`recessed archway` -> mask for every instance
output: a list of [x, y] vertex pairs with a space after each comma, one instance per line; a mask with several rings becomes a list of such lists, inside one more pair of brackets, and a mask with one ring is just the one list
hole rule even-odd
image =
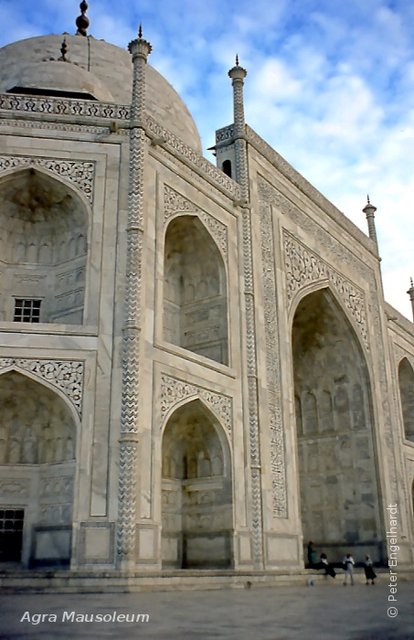
[[165, 428], [162, 443], [162, 551], [163, 567], [178, 568], [205, 568], [228, 567], [232, 566], [232, 486], [229, 448], [222, 427], [200, 400], [194, 400], [177, 409], [170, 418]]
[[164, 305], [163, 324], [164, 338], [173, 344], [221, 363], [228, 364], [227, 288], [224, 262], [214, 241], [202, 223], [196, 216], [181, 216], [171, 220], [166, 233], [164, 259]]
[[376, 560], [380, 559], [380, 523], [377, 482], [372, 433], [373, 424], [370, 383], [365, 359], [361, 346], [351, 325], [340, 305], [329, 289], [323, 289], [304, 297], [297, 307], [293, 323], [292, 339], [300, 481], [301, 512], [304, 540], [311, 540], [324, 550], [333, 549], [331, 553], [338, 556], [346, 549], [362, 547], [360, 553], [369, 552]]
[[70, 560], [73, 491], [75, 468], [76, 426], [72, 413], [60, 396], [47, 387], [16, 371], [10, 371], [0, 375], [0, 477], [2, 481], [0, 492], [0, 562], [15, 561], [25, 566], [68, 565]]
[[405, 438], [414, 441], [414, 370], [406, 357], [399, 363], [398, 373], [398, 377], [401, 403]]
[[0, 181], [0, 264], [4, 273], [0, 304], [0, 320], [23, 322], [33, 322], [81, 324], [83, 319], [88, 226], [87, 211], [80, 197], [69, 187], [45, 172], [30, 168], [11, 173]]

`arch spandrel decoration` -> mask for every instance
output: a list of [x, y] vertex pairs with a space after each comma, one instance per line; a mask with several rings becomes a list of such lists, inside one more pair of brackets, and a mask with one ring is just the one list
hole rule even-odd
[[0, 173], [15, 168], [43, 168], [64, 179], [81, 191], [92, 206], [93, 203], [95, 168], [95, 162], [72, 161], [64, 159], [53, 159], [40, 157], [0, 155]]
[[75, 408], [80, 419], [82, 412], [82, 404], [84, 373], [84, 361], [70, 361], [40, 360], [20, 358], [0, 358], [0, 376], [4, 370], [11, 369], [15, 369], [22, 372], [28, 372], [34, 376], [46, 381], [53, 386], [59, 389], [68, 398]]
[[202, 210], [199, 207], [167, 185], [164, 185], [164, 223], [167, 223], [169, 219], [179, 212], [186, 212], [196, 214], [204, 224], [213, 237], [224, 257], [227, 262], [228, 255], [228, 242], [227, 227], [215, 218]]
[[232, 433], [233, 414], [232, 401], [230, 397], [209, 390], [204, 388], [181, 380], [165, 374], [161, 376], [161, 424], [163, 425], [166, 417], [173, 407], [185, 400], [199, 398], [205, 402], [205, 403], [220, 420], [229, 435]]
[[365, 298], [363, 292], [352, 284], [318, 256], [292, 237], [288, 232], [284, 231], [283, 236], [285, 259], [288, 301], [290, 306], [295, 295], [305, 285], [323, 280], [328, 281], [337, 293], [354, 320], [363, 340], [365, 347], [369, 350], [365, 304]]

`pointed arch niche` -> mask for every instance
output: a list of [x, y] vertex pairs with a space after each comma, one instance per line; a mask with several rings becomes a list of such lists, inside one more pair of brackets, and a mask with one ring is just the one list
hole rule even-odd
[[312, 540], [322, 551], [333, 547], [331, 554], [334, 558], [352, 546], [357, 554], [361, 544], [360, 553], [371, 553], [376, 560], [380, 559], [379, 539], [380, 531], [377, 478], [372, 431], [371, 391], [365, 357], [355, 333], [339, 303], [329, 289], [323, 289], [308, 295], [299, 302], [293, 321], [292, 340], [300, 482], [301, 510], [304, 541]]
[[163, 327], [164, 339], [173, 344], [223, 364], [228, 364], [228, 337], [226, 273], [223, 259], [216, 244], [207, 230], [197, 216], [186, 215], [175, 218], [169, 223], [165, 237]]
[[232, 566], [232, 491], [231, 468], [229, 447], [222, 427], [200, 400], [193, 400], [177, 409], [169, 419], [164, 431], [162, 442], [162, 559], [164, 568], [212, 568]]
[[48, 387], [14, 370], [0, 375], [0, 568], [3, 562], [19, 562], [24, 566], [67, 565], [70, 561], [73, 492], [75, 468], [76, 424], [73, 413], [63, 399]]
[[[2, 272], [0, 295], [0, 320], [12, 321], [81, 324], [83, 319], [88, 219], [86, 207], [80, 197], [67, 185], [40, 170], [30, 168], [13, 172], [0, 180], [0, 268]], [[31, 301], [35, 301], [35, 313], [31, 314]]]
[[405, 438], [414, 442], [414, 370], [406, 357], [399, 363], [398, 373], [398, 377], [402, 411]]

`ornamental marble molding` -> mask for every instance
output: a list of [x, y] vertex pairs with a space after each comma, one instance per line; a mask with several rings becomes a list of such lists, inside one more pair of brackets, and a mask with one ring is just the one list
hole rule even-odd
[[187, 145], [179, 138], [171, 132], [164, 128], [147, 113], [145, 120], [148, 132], [156, 139], [161, 140], [165, 148], [178, 155], [183, 161], [196, 170], [233, 198], [237, 200], [241, 200], [241, 194], [240, 185], [230, 178], [221, 170], [207, 160], [191, 147]]
[[29, 372], [36, 377], [46, 381], [63, 392], [74, 406], [80, 419], [82, 412], [82, 403], [84, 372], [84, 363], [81, 361], [66, 361], [44, 360], [21, 358], [0, 358], [0, 376], [5, 369], [14, 369]]
[[83, 193], [91, 205], [93, 204], [94, 178], [95, 172], [95, 162], [90, 162], [74, 161], [63, 159], [53, 159], [40, 157], [24, 156], [16, 156], [0, 155], [0, 172], [14, 168], [40, 167], [46, 169], [52, 173], [66, 180], [73, 185]]
[[[84, 123], [80, 124], [75, 124], [52, 122], [45, 122], [37, 120], [30, 120], [26, 121], [22, 120], [6, 119], [0, 120], [0, 129], [3, 127], [10, 127], [34, 129], [40, 129], [50, 131], [59, 131], [79, 134], [79, 132], [88, 133], [95, 135], [108, 135], [108, 127], [102, 126], [96, 126], [88, 125]], [[129, 131], [120, 129], [117, 134], [125, 137], [129, 135]], [[72, 135], [69, 139], [73, 139]]]
[[178, 212], [190, 212], [195, 213], [202, 221], [211, 234], [227, 261], [228, 251], [228, 242], [227, 227], [215, 218], [201, 209], [189, 200], [167, 185], [164, 185], [164, 221], [165, 223]]
[[288, 232], [283, 231], [283, 239], [285, 258], [287, 289], [287, 295], [290, 306], [294, 295], [307, 284], [328, 280], [343, 302], [345, 307], [351, 314], [361, 335], [367, 350], [369, 350], [369, 346], [367, 330], [367, 323], [364, 293], [314, 253], [291, 236]]
[[272, 510], [275, 517], [287, 517], [287, 499], [284, 437], [281, 412], [280, 357], [277, 312], [276, 285], [276, 279], [274, 259], [275, 251], [273, 237], [273, 229], [270, 206], [266, 205], [261, 205], [261, 223], [260, 227], [262, 260], [262, 277], [264, 293], [264, 308], [266, 355], [266, 366], [271, 437], [270, 442], [272, 495]]
[[405, 359], [407, 360], [413, 369], [414, 369], [414, 355], [408, 352], [398, 344], [394, 343], [393, 345], [394, 349], [396, 366], [398, 367], [402, 360]]
[[0, 94], [0, 110], [24, 113], [32, 115], [39, 114], [44, 114], [58, 116], [73, 116], [78, 117], [82, 116], [108, 119], [113, 120], [128, 120], [130, 116], [130, 106], [86, 100], [79, 100], [49, 97], [8, 94]]
[[[325, 255], [329, 253], [331, 261], [346, 265], [359, 274], [366, 281], [372, 278], [372, 271], [362, 260], [358, 258], [327, 231], [318, 224], [308, 215], [303, 212], [274, 187], [265, 180], [259, 176], [258, 185], [259, 197], [261, 201], [274, 206], [283, 214], [287, 216], [306, 233], [314, 237], [318, 237], [318, 245], [324, 248]], [[372, 242], [363, 232], [359, 230], [344, 216], [337, 210], [337, 216], [341, 214], [341, 224], [354, 238], [357, 233], [357, 241], [367, 248], [370, 252], [372, 249]]]
[[163, 424], [167, 413], [177, 404], [186, 399], [201, 398], [212, 411], [220, 420], [229, 434], [231, 434], [233, 418], [232, 399], [229, 397], [209, 390], [194, 384], [188, 383], [179, 379], [163, 374], [161, 377], [161, 427]]

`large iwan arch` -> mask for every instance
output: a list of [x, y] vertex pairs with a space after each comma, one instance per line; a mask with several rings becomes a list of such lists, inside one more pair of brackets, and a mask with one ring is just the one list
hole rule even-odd
[[173, 344], [226, 365], [229, 361], [228, 350], [227, 289], [225, 265], [219, 250], [213, 239], [197, 216], [179, 216], [171, 221], [168, 226], [165, 239], [164, 262], [164, 296], [163, 327], [164, 339]]
[[233, 562], [232, 543], [233, 530], [232, 499], [232, 481], [230, 451], [223, 429], [216, 419], [200, 400], [193, 400], [177, 409], [168, 420], [162, 437], [162, 559], [164, 568], [206, 568], [231, 567]]
[[343, 552], [350, 550], [359, 556], [368, 552], [378, 561], [382, 553], [380, 544], [381, 530], [379, 510], [378, 487], [373, 438], [373, 420], [370, 382], [365, 356], [354, 329], [333, 293], [328, 289], [321, 289], [304, 297], [298, 305], [293, 322], [292, 335], [298, 452], [299, 460], [301, 510], [304, 541], [312, 540], [319, 548], [340, 559]]

